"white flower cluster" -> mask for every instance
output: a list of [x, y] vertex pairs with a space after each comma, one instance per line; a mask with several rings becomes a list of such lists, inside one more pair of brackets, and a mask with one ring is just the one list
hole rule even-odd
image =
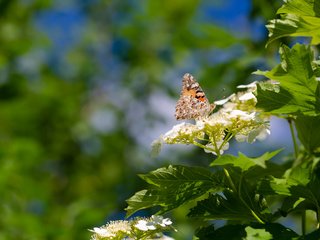
[[157, 216], [153, 215], [148, 219], [144, 219], [138, 220], [137, 224], [133, 225], [137, 228], [142, 231], [156, 230], [160, 225], [160, 228], [166, 228], [166, 227], [171, 225], [172, 223], [172, 221], [168, 218], [164, 218], [161, 216]]
[[216, 105], [221, 105], [220, 109], [216, 112], [209, 116], [206, 116], [196, 120], [195, 124], [186, 123], [184, 122], [175, 126], [169, 131], [162, 136], [153, 143], [154, 152], [159, 151], [162, 143], [171, 144], [193, 144], [203, 148], [206, 152], [210, 152], [216, 155], [221, 155], [229, 146], [229, 141], [233, 138], [240, 142], [246, 141], [250, 143], [254, 142], [256, 139], [263, 140], [266, 136], [270, 134], [269, 125], [269, 116], [265, 116], [255, 108], [257, 100], [254, 94], [256, 90], [256, 83], [238, 86], [238, 88], [246, 88], [246, 91], [240, 92], [232, 95], [225, 99], [215, 102]]
[[112, 221], [105, 225], [101, 227], [96, 227], [92, 230], [88, 230], [94, 233], [91, 238], [93, 240], [115, 239], [122, 239], [118, 237], [120, 237], [125, 236], [131, 233], [132, 229], [131, 225], [129, 221], [124, 221], [120, 220], [116, 221]]
[[91, 240], [116, 240], [129, 239], [127, 240], [134, 239], [158, 239], [156, 240], [165, 239], [169, 240], [173, 238], [171, 238], [166, 236], [162, 234], [162, 232], [170, 229], [171, 230], [173, 229], [172, 225], [172, 221], [168, 218], [164, 218], [161, 216], [156, 216], [154, 215], [149, 218], [142, 218], [134, 219], [130, 221], [113, 221], [101, 227], [96, 227], [92, 230], [88, 230], [94, 233], [91, 237]]

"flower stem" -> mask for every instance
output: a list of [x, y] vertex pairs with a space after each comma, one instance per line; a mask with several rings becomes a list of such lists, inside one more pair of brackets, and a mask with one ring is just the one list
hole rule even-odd
[[223, 168], [225, 174], [229, 182], [229, 183], [231, 186], [234, 192], [237, 192], [236, 188], [233, 182], [227, 169]]
[[192, 144], [194, 144], [194, 145], [204, 149], [206, 149], [206, 146], [196, 141], [193, 141]]
[[288, 122], [290, 127], [291, 136], [293, 141], [295, 156], [296, 159], [298, 156], [298, 147], [294, 132], [293, 122], [291, 118], [288, 118]]
[[304, 237], [306, 233], [306, 213], [305, 209], [302, 213], [301, 225], [302, 233], [303, 238]]

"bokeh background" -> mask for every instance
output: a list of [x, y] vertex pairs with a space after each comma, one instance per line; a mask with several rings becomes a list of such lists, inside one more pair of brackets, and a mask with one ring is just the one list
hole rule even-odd
[[[0, 7], [0, 221], [0, 239], [79, 239], [90, 239], [89, 229], [115, 219], [124, 219], [126, 205], [125, 200], [145, 186], [136, 174], [144, 173], [169, 164], [207, 165], [212, 159], [201, 151], [191, 147], [167, 146], [156, 159], [150, 156], [150, 143], [177, 123], [173, 116], [175, 103], [179, 96], [182, 76], [186, 72], [192, 73], [199, 81], [211, 101], [220, 99], [235, 91], [237, 85], [249, 83], [260, 78], [251, 74], [256, 69], [267, 70], [277, 63], [277, 42], [266, 48], [267, 31], [264, 26], [268, 20], [273, 18], [282, 1], [258, 0], [190, 0], [120, 0], [0, 0]], [[175, 239], [191, 239], [196, 222], [185, 220], [186, 211], [183, 207], [170, 215], [179, 231]], [[281, 130], [266, 143], [290, 146]], [[235, 146], [229, 152], [248, 151], [247, 145]], [[275, 127], [287, 131], [287, 126], [276, 121]], [[260, 151], [264, 146], [257, 144], [253, 151]], [[153, 211], [144, 211], [141, 215], [150, 215]]]

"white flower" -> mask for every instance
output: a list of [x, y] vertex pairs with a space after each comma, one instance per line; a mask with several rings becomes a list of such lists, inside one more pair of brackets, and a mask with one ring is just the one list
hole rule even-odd
[[[222, 111], [217, 112], [213, 114], [207, 118], [201, 120], [203, 122], [201, 123], [205, 125], [203, 126], [208, 126], [212, 127], [217, 126], [227, 126], [231, 123], [229, 119], [226, 117], [226, 113], [225, 112], [221, 110]], [[197, 125], [199, 124], [200, 120], [198, 121], [197, 120]]]
[[138, 229], [143, 231], [154, 230], [156, 229], [156, 226], [151, 222], [149, 222], [145, 220], [139, 220], [137, 224], [135, 224], [135, 227], [138, 228]]
[[270, 136], [270, 132], [271, 133], [269, 128], [267, 127], [269, 126], [263, 125], [262, 125], [258, 128], [254, 130], [256, 131], [255, 138], [258, 139], [260, 141], [264, 140], [269, 134]]
[[88, 230], [90, 231], [94, 233], [95, 233], [92, 237], [91, 239], [95, 240], [108, 238], [112, 238], [120, 236], [122, 236], [125, 234], [130, 234], [131, 230], [131, 226], [129, 222], [127, 221], [117, 220], [119, 221], [112, 221], [105, 225], [99, 228], [96, 227], [92, 230]]
[[163, 135], [162, 139], [165, 143], [170, 144], [176, 144], [180, 143], [187, 144], [193, 143], [195, 139], [204, 137], [204, 133], [201, 128], [193, 124], [183, 122], [183, 123], [176, 125], [169, 131]]
[[152, 221], [153, 219], [154, 224], [160, 225], [160, 226], [164, 227], [168, 226], [172, 224], [172, 221], [168, 218], [163, 218], [162, 216], [154, 215], [152, 216], [151, 217]]
[[196, 121], [196, 125], [200, 131], [201, 130], [204, 129], [205, 125], [205, 122], [207, 118], [202, 118], [197, 120]]
[[249, 128], [245, 134], [243, 133], [239, 133], [235, 135], [235, 137], [236, 141], [241, 142], [247, 141], [248, 143], [252, 143], [256, 141], [257, 140], [261, 141], [265, 139], [269, 134], [270, 136], [270, 131], [267, 124], [261, 124], [261, 125], [252, 129]]
[[228, 101], [236, 96], [236, 94], [232, 93], [234, 94], [232, 94], [228, 97], [224, 99], [219, 100], [214, 102], [215, 105], [223, 105], [228, 102]]
[[149, 230], [148, 229], [147, 225], [147, 221], [143, 220], [139, 220], [137, 224], [133, 225], [140, 230], [145, 231]]
[[115, 237], [116, 235], [117, 234], [113, 233], [102, 227], [103, 228], [101, 228], [96, 227], [92, 230], [89, 229], [89, 231], [93, 232], [99, 236], [100, 237]]
[[238, 110], [232, 110], [230, 113], [230, 117], [232, 118], [236, 118], [240, 120], [247, 121], [255, 120], [254, 119], [255, 115], [254, 111], [253, 113], [249, 113], [244, 111]]
[[248, 139], [247, 135], [241, 134], [236, 134], [235, 137], [236, 141], [239, 142], [244, 142]]
[[251, 92], [248, 92], [239, 97], [239, 100], [244, 101], [251, 100], [252, 99], [256, 100], [256, 96]]
[[134, 226], [138, 229], [142, 231], [156, 230], [158, 227], [158, 229], [165, 228], [171, 225], [172, 223], [172, 221], [168, 218], [164, 218], [161, 216], [156, 216], [154, 215], [149, 218], [143, 219], [138, 220], [138, 221]]
[[[137, 239], [136, 236], [145, 236], [146, 234], [156, 238], [147, 238], [150, 239], [170, 239], [168, 238], [162, 238], [163, 235], [162, 232], [168, 230], [169, 228], [175, 230], [174, 228], [170, 226], [173, 222], [168, 218], [164, 218], [161, 216], [152, 216], [149, 218], [144, 218], [134, 219], [129, 221], [125, 221], [120, 220], [116, 221], [112, 221], [101, 227], [100, 228], [96, 227], [92, 230], [88, 230], [94, 233], [91, 237], [91, 240], [114, 239]], [[151, 231], [152, 232], [144, 233], [147, 231]]]
[[223, 105], [223, 107], [220, 111], [226, 112], [231, 111], [235, 109], [238, 109], [238, 104], [233, 102], [227, 102], [227, 103]]
[[242, 88], [250, 88], [255, 90], [257, 88], [257, 84], [256, 86], [257, 82], [255, 81], [251, 83], [246, 85], [239, 85], [236, 87], [241, 89]]
[[164, 218], [166, 219], [163, 219], [161, 226], [168, 226], [172, 224], [172, 221], [168, 218]]

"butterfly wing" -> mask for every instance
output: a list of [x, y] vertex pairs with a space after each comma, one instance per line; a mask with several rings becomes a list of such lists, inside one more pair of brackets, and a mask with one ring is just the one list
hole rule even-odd
[[181, 94], [176, 106], [175, 116], [177, 120], [190, 119], [196, 119], [210, 114], [214, 107], [210, 103], [206, 97], [205, 94], [199, 84], [194, 78], [191, 74], [187, 73], [183, 76], [182, 85], [182, 89]]

